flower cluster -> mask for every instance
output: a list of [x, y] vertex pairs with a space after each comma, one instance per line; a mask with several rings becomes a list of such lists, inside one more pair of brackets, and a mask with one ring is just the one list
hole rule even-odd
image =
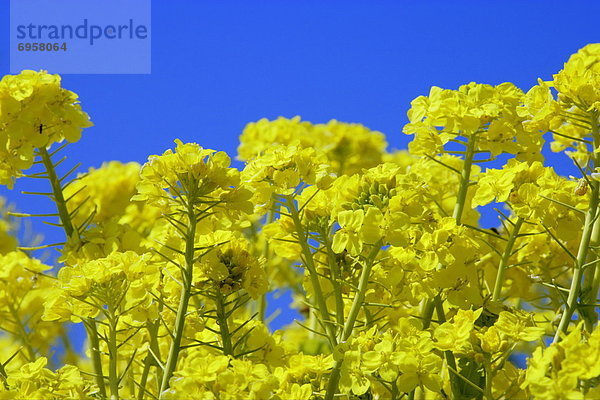
[[433, 87], [428, 96], [421, 96], [412, 101], [408, 115], [410, 122], [404, 128], [405, 134], [414, 134], [415, 138], [408, 147], [413, 154], [433, 154], [442, 152], [445, 145], [454, 139], [465, 137], [472, 140], [477, 139], [476, 149], [496, 156], [504, 152], [514, 154], [519, 158], [528, 160], [539, 159], [542, 142], [541, 135], [533, 135], [524, 129], [523, 124], [525, 118], [519, 115], [518, 109], [523, 97], [523, 92], [511, 83], [505, 83], [495, 86], [473, 83], [461, 86], [457, 91]]
[[274, 145], [293, 145], [303, 149], [308, 148], [319, 148], [327, 158], [332, 169], [338, 175], [347, 174], [349, 175], [360, 172], [362, 168], [371, 168], [382, 162], [387, 143], [383, 134], [376, 131], [372, 131], [360, 124], [351, 124], [332, 120], [325, 124], [312, 124], [297, 117], [290, 119], [281, 117], [273, 121], [262, 119], [256, 122], [248, 124], [240, 137], [240, 144], [238, 148], [239, 158], [246, 161], [250, 160], [267, 151]]
[[34, 153], [36, 149], [41, 149], [62, 141], [75, 142], [80, 139], [82, 129], [91, 126], [87, 114], [82, 111], [78, 103], [78, 98], [76, 94], [61, 87], [61, 79], [59, 75], [53, 75], [43, 71], [37, 72], [27, 70], [18, 75], [8, 75], [3, 77], [0, 84], [0, 184], [12, 186], [14, 179], [22, 175], [22, 171], [30, 168], [34, 161]]

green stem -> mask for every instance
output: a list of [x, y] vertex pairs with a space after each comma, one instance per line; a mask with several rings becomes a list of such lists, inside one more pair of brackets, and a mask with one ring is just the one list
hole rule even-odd
[[309, 310], [308, 317], [308, 325], [310, 329], [308, 333], [308, 337], [312, 339], [314, 339], [316, 335], [315, 332], [319, 332], [319, 328], [317, 319], [317, 315], [315, 312], [311, 312], [311, 310]]
[[118, 318], [112, 312], [109, 321], [109, 332], [107, 344], [109, 355], [109, 385], [111, 393], [111, 400], [119, 400], [119, 378], [117, 368], [118, 357], [117, 346], [117, 326]]
[[470, 187], [470, 178], [476, 147], [476, 139], [473, 135], [468, 142], [462, 169], [459, 190], [457, 194], [457, 198], [453, 212], [453, 217], [458, 225], [461, 223], [463, 213], [466, 201], [469, 185]]
[[[156, 364], [153, 356], [149, 350], [144, 361], [144, 365], [138, 388], [138, 400], [143, 400], [146, 395], [146, 390], [147, 382], [150, 372], [152, 366]], [[149, 348], [159, 359], [160, 357], [160, 350], [158, 344], [158, 332], [160, 324], [158, 320], [153, 322], [149, 322], [147, 328], [150, 341]], [[157, 374], [156, 381], [159, 386], [162, 381], [162, 369], [157, 365], [156, 368]], [[159, 312], [162, 312], [162, 307], [160, 307]], [[158, 391], [161, 388], [157, 388]]]
[[597, 182], [593, 182], [592, 191], [588, 210], [586, 214], [583, 232], [574, 266], [574, 270], [567, 300], [567, 303], [554, 338], [553, 343], [557, 342], [561, 339], [561, 335], [567, 332], [568, 327], [577, 305], [577, 300], [579, 296], [582, 280], [583, 272], [582, 268], [587, 259], [593, 226], [597, 218], [599, 188]]
[[228, 324], [227, 315], [224, 302], [224, 298], [220, 291], [217, 289], [215, 298], [216, 308], [216, 314], [217, 322], [219, 326], [222, 343], [223, 351], [224, 355], [229, 355], [234, 356], [232, 342]]
[[36, 353], [32, 345], [27, 332], [19, 316], [17, 311], [12, 303], [8, 301], [8, 307], [11, 314], [14, 320], [14, 322], [18, 331], [18, 336], [21, 340], [26, 349], [28, 354], [28, 358], [29, 362], [33, 362], [36, 357]]
[[[457, 225], [461, 223], [470, 184], [471, 173], [474, 157], [476, 153], [476, 136], [472, 135], [468, 140], [465, 156], [461, 173], [460, 183], [457, 195], [457, 199], [454, 207], [452, 216], [455, 220]], [[445, 317], [441, 297], [439, 294], [427, 302], [423, 308], [423, 329], [427, 329], [430, 325], [434, 310], [437, 310], [439, 321], [445, 321]], [[450, 352], [446, 352], [446, 358], [448, 365], [455, 364], [454, 355]], [[453, 373], [449, 373], [452, 388], [456, 387], [456, 378]], [[444, 267], [439, 264], [438, 270]]]
[[504, 251], [502, 255], [497, 274], [492, 296], [492, 301], [496, 301], [500, 299], [501, 292], [504, 279], [505, 272], [508, 267], [510, 258], [513, 250], [514, 245], [519, 234], [519, 232], [523, 224], [524, 220], [522, 217], [518, 217], [514, 225], [509, 237]]
[[[460, 398], [455, 391], [458, 386], [458, 382], [456, 374], [457, 373], [453, 371], [458, 371], [455, 358], [453, 352], [448, 350], [444, 352], [446, 362], [449, 367], [449, 376], [451, 387], [453, 393], [456, 398]], [[439, 321], [442, 323], [446, 322], [446, 318], [441, 299], [439, 296], [435, 297], [439, 300], [435, 302], [435, 306]]]
[[395, 400], [400, 398], [399, 393], [398, 387], [397, 386], [396, 381], [393, 381], [391, 384], [391, 400]]
[[494, 400], [492, 389], [493, 387], [493, 381], [492, 370], [491, 366], [488, 361], [485, 361], [484, 364], [485, 377], [485, 381], [484, 398], [487, 400]]
[[[600, 228], [594, 228], [598, 223], [598, 210], [600, 190], [600, 183], [592, 179], [591, 184], [592, 190], [590, 196], [589, 206], [585, 217], [584, 228], [578, 252], [574, 266], [574, 270], [566, 305], [554, 338], [553, 343], [557, 342], [561, 339], [561, 335], [566, 333], [572, 317], [578, 305], [578, 298], [581, 294], [582, 281], [583, 275], [583, 265], [585, 265], [588, 259], [589, 249], [592, 242], [592, 234]], [[600, 268], [600, 264], [596, 263], [594, 266], [590, 266], [588, 270], [593, 272], [588, 274], [586, 281], [583, 285], [588, 289], [588, 293], [582, 298], [582, 302], [591, 301], [596, 302], [597, 291], [592, 293], [596, 278], [595, 275], [600, 273], [597, 269]], [[598, 114], [594, 112], [590, 115], [593, 120], [591, 133], [593, 138], [593, 150], [595, 151], [600, 145], [600, 133], [598, 123]], [[586, 328], [592, 327], [598, 314], [589, 306], [590, 310], [585, 310], [580, 313], [583, 320], [586, 321]], [[594, 153], [593, 159], [594, 163], [593, 167], [600, 167], [600, 154]]]
[[324, 327], [332, 349], [337, 345], [337, 341], [335, 329], [331, 322], [330, 317], [323, 292], [319, 281], [316, 268], [314, 264], [312, 253], [308, 243], [308, 237], [300, 219], [300, 215], [293, 198], [288, 196], [286, 199], [290, 214], [293, 221], [296, 232], [298, 236], [298, 240], [301, 247], [305, 266], [309, 273], [309, 277], [313, 288], [319, 314]]
[[[369, 280], [375, 259], [380, 250], [382, 243], [378, 242], [374, 246], [361, 272], [358, 287], [345, 324], [342, 331], [340, 343], [346, 342], [350, 337], [354, 329], [355, 323], [364, 302]], [[340, 377], [341, 367], [343, 363], [343, 358], [339, 358], [335, 363], [332, 371], [330, 375], [326, 390], [325, 400], [332, 400], [337, 392]]]
[[139, 386], [139, 390], [137, 398], [139, 400], [143, 400], [145, 395], [146, 387], [149, 374], [153, 362], [151, 354], [147, 354], [147, 355], [144, 361], [144, 365], [141, 376]]
[[[461, 223], [470, 183], [470, 178], [474, 156], [476, 152], [476, 139], [473, 135], [468, 141], [464, 159], [459, 188], [457, 195], [457, 199], [453, 211], [453, 217], [455, 220], [457, 225]], [[423, 329], [427, 329], [430, 325], [432, 316], [437, 303], [441, 301], [441, 298], [438, 294], [434, 299], [427, 302], [423, 308]], [[442, 264], [438, 265], [438, 269], [442, 268]]]
[[[79, 233], [74, 227], [63, 192], [63, 188], [50, 155], [45, 147], [37, 149], [47, 174], [47, 178], [50, 183], [54, 200], [61, 224], [67, 237], [67, 240], [75, 236], [79, 239]], [[92, 352], [94, 369], [101, 398], [106, 400], [106, 388], [105, 390], [100, 354], [98, 334], [95, 321], [92, 319], [88, 320], [89, 326], [85, 324], [92, 348]]]
[[[599, 266], [600, 268], [600, 263], [596, 263], [595, 269], [596, 269], [594, 274], [591, 288], [588, 293], [588, 296], [586, 300], [586, 304], [597, 304], [597, 296], [600, 289], [600, 273]], [[598, 320], [597, 312], [595, 311], [595, 307], [585, 307], [584, 310], [590, 309], [586, 315], [586, 329], [590, 332], [592, 331], [594, 326]]]
[[328, 234], [328, 230], [321, 233], [327, 251], [328, 259], [328, 263], [331, 273], [331, 281], [333, 288], [333, 294], [336, 304], [336, 319], [338, 326], [342, 326], [344, 323], [344, 304], [342, 296], [341, 279], [341, 272], [330, 243]]
[[50, 156], [46, 148], [39, 148], [38, 150], [43, 164], [48, 175], [48, 179], [51, 185], [53, 195], [61, 223], [69, 240], [75, 232], [69, 211], [68, 212], [67, 204], [64, 198], [62, 185], [58, 177]]
[[267, 306], [266, 298], [266, 294], [267, 293], [263, 294], [257, 299], [258, 317], [261, 322], [265, 323], [266, 317], [266, 304]]
[[189, 224], [187, 230], [185, 248], [185, 269], [182, 275], [182, 287], [175, 323], [172, 342], [169, 351], [162, 381], [160, 387], [159, 399], [162, 399], [164, 393], [169, 387], [169, 382], [175, 370], [179, 356], [185, 325], [186, 316], [189, 302], [191, 295], [191, 289], [193, 277], [193, 270], [195, 251], [195, 239], [197, 220], [192, 199], [188, 199], [187, 215]]
[[364, 302], [368, 284], [372, 269], [375, 263], [375, 259], [383, 243], [379, 242], [374, 245], [372, 250], [361, 272], [359, 280], [358, 289], [356, 293], [348, 315], [348, 317], [344, 326], [342, 334], [342, 341], [348, 340], [354, 329], [355, 322], [359, 314], [361, 308]]
[[95, 374], [101, 400], [102, 399], [107, 399], [106, 389], [105, 387], [103, 370], [100, 349], [98, 332], [97, 331], [96, 322], [93, 318], [88, 318], [84, 325], [86, 329], [90, 342], [90, 348], [92, 356], [92, 360], [94, 367]]
[[593, 264], [586, 267], [588, 271], [587, 277], [585, 274], [583, 280], [584, 285], [582, 291], [582, 298], [581, 302], [587, 306], [582, 306], [579, 311], [583, 320], [586, 331], [592, 332], [596, 323], [598, 320], [598, 316], [596, 311], [596, 307], [588, 306], [590, 304], [597, 304], [596, 296], [593, 294], [597, 294], [600, 286], [600, 276], [598, 276], [596, 268], [598, 263]]
[[433, 300], [427, 301], [422, 307], [422, 312], [421, 314], [423, 323], [422, 328], [423, 330], [428, 329], [431, 323], [436, 303], [441, 302], [439, 295], [436, 295]]
[[[600, 287], [600, 262], [597, 262], [592, 265], [587, 266], [583, 284], [583, 290], [582, 303], [586, 304], [593, 304], [597, 303], [597, 298]], [[598, 315], [595, 307], [586, 306], [581, 309], [581, 316], [584, 322], [587, 331], [591, 332], [598, 320]], [[593, 143], [593, 148], [597, 150], [600, 145], [600, 127], [598, 121], [598, 112], [593, 112], [591, 116], [591, 120]], [[600, 218], [597, 218], [594, 224], [591, 237], [590, 246], [598, 246], [600, 243]], [[593, 167], [600, 167], [600, 155], [595, 151], [593, 159], [594, 163]], [[594, 187], [600, 185], [597, 181], [592, 181]], [[592, 258], [597, 259], [597, 255], [591, 254]]]
[[[258, 316], [260, 321], [264, 323], [266, 318], [266, 308], [267, 304], [266, 297], [266, 292], [259, 297], [258, 302], [258, 311], [259, 315]], [[273, 201], [271, 201], [271, 205], [269, 210], [265, 224], [269, 224], [274, 221], [275, 213], [273, 209], [275, 206]], [[268, 261], [270, 259], [269, 254], [270, 256], [269, 242], [265, 236], [264, 240], [265, 240], [263, 251], [263, 257]]]

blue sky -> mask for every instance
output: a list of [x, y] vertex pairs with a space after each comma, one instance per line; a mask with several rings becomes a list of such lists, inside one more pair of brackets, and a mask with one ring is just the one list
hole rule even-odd
[[[82, 162], [84, 167], [98, 166], [105, 160], [143, 161], [151, 154], [162, 153], [176, 137], [235, 155], [237, 138], [246, 123], [257, 119], [299, 115], [308, 121], [323, 122], [333, 118], [349, 122], [357, 122], [386, 133], [391, 148], [404, 148], [410, 138], [401, 133], [410, 101], [417, 96], [427, 93], [431, 85], [452, 88], [471, 81], [494, 84], [511, 81], [525, 90], [535, 84], [538, 77], [548, 79], [559, 70], [569, 55], [587, 43], [598, 41], [599, 1], [210, 1], [152, 0], [152, 73], [148, 75], [65, 75], [63, 82], [65, 87], [78, 93], [95, 126], [86, 131], [82, 140], [71, 148], [70, 163]], [[0, 188], [0, 192], [26, 212], [49, 206], [42, 200]], [[0, 40], [0, 74], [8, 73], [8, 30], [3, 28]], [[565, 158], [549, 157], [549, 163], [564, 173], [573, 173], [573, 169]], [[0, 0], [0, 25], [8, 27], [8, 0]], [[37, 223], [35, 227], [45, 232], [48, 242], [57, 241], [57, 231]], [[19, 183], [17, 190], [32, 186]]]

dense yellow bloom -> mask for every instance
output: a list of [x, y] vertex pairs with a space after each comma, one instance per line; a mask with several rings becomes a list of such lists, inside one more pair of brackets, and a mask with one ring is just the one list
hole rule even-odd
[[357, 255], [361, 253], [363, 243], [370, 244], [376, 243], [382, 236], [380, 225], [382, 221], [383, 216], [377, 208], [369, 207], [366, 212], [362, 210], [350, 211], [343, 211], [338, 214], [338, 219], [341, 229], [337, 231], [334, 237], [332, 248], [336, 253], [340, 253], [344, 250], [348, 250], [351, 255]]
[[30, 257], [21, 251], [12, 251], [4, 255], [0, 255], [0, 330], [9, 333], [14, 340], [24, 345], [24, 355], [30, 358], [35, 355], [35, 351], [48, 351], [52, 341], [63, 332], [63, 326], [46, 322], [42, 320], [42, 315], [44, 302], [53, 284], [53, 279], [42, 274], [52, 268], [42, 263], [38, 260]]
[[297, 146], [278, 145], [280, 146], [272, 146], [266, 151], [248, 163], [242, 172], [242, 181], [251, 188], [254, 193], [253, 201], [263, 212], [269, 209], [274, 195], [291, 195], [301, 184], [314, 185], [323, 190], [329, 187], [334, 179], [331, 175], [330, 168], [324, 155], [313, 148], [307, 148], [303, 149]]
[[65, 188], [65, 195], [72, 222], [76, 225], [79, 236], [70, 238], [62, 252], [61, 260], [68, 265], [72, 265], [104, 257], [116, 251], [134, 251], [140, 254], [148, 251], [156, 245], [155, 240], [162, 230], [164, 222], [160, 221], [161, 209], [145, 202], [130, 200], [137, 192], [136, 186], [140, 179], [140, 165], [136, 163], [122, 163], [113, 160], [97, 169], [92, 168], [85, 174], [80, 175]]
[[552, 180], [556, 175], [551, 168], [544, 168], [542, 164], [538, 162], [530, 164], [511, 159], [502, 169], [488, 169], [479, 179], [476, 193], [473, 199], [472, 206], [486, 205], [493, 201], [500, 202], [509, 202], [512, 208], [520, 217], [529, 218], [536, 210], [539, 215], [549, 205], [549, 201], [543, 198], [543, 196], [549, 197], [554, 195], [556, 188], [551, 186]]
[[238, 148], [239, 159], [249, 161], [265, 152], [275, 145], [294, 145], [300, 148], [313, 148], [324, 154], [335, 173], [340, 174], [353, 174], [359, 172], [363, 168], [371, 168], [381, 163], [387, 145], [384, 134], [376, 131], [372, 131], [360, 124], [345, 123], [333, 120], [325, 124], [312, 124], [297, 117], [290, 119], [281, 117], [272, 121], [264, 119], [248, 124], [240, 137], [240, 144]]
[[540, 131], [544, 132], [558, 128], [561, 125], [562, 121], [558, 114], [560, 111], [560, 106], [554, 99], [550, 86], [548, 83], [538, 79], [538, 85], [533, 87], [527, 92], [523, 98], [522, 105], [517, 110], [518, 115], [527, 119], [522, 123], [525, 129], [533, 132]]
[[232, 360], [225, 356], [199, 355], [192, 357], [188, 357], [182, 367], [177, 371], [171, 388], [167, 394], [166, 399], [179, 399], [183, 396], [192, 399], [221, 399], [234, 400], [242, 398], [256, 400], [270, 398], [279, 386], [277, 378], [273, 376], [264, 364], [254, 364], [250, 361]]
[[47, 302], [44, 316], [46, 320], [70, 320], [78, 321], [84, 318], [97, 316], [105, 308], [117, 314], [128, 313], [133, 320], [145, 320], [149, 313], [155, 312], [157, 306], [149, 292], [159, 284], [159, 271], [157, 265], [149, 260], [148, 255], [141, 256], [132, 252], [121, 253], [115, 252], [103, 258], [87, 262], [71, 267], [62, 267], [58, 275], [57, 288]]
[[228, 234], [222, 234], [217, 240], [224, 244], [217, 247], [202, 258], [200, 268], [203, 277], [195, 283], [196, 287], [216, 290], [226, 295], [244, 289], [255, 299], [267, 291], [268, 285], [264, 268], [264, 259], [260, 259], [250, 253], [248, 244], [245, 239]]
[[597, 327], [590, 336], [583, 333], [581, 323], [563, 341], [546, 348], [538, 347], [528, 362], [525, 385], [535, 399], [594, 398], [592, 397], [583, 397], [579, 387], [587, 384], [593, 387], [600, 374], [600, 331]]
[[534, 341], [540, 339], [546, 330], [542, 327], [532, 326], [532, 322], [527, 320], [527, 315], [518, 315], [511, 312], [504, 311], [499, 314], [498, 319], [494, 326], [502, 333], [514, 341]]
[[473, 351], [472, 347], [471, 336], [472, 332], [475, 327], [475, 321], [479, 318], [482, 313], [483, 309], [473, 310], [459, 310], [452, 320], [444, 323], [437, 327], [435, 331], [436, 347], [442, 350], [451, 350], [458, 353], [468, 353]]
[[571, 56], [565, 64], [563, 69], [555, 75], [553, 83], [559, 94], [559, 100], [567, 104], [575, 105], [583, 111], [587, 111], [590, 109], [600, 110], [600, 66], [597, 64], [600, 59], [600, 43], [594, 43], [586, 46]]
[[65, 188], [65, 197], [69, 199], [68, 205], [70, 210], [77, 212], [72, 219], [79, 225], [93, 214], [93, 218], [89, 222], [97, 223], [106, 221], [111, 218], [123, 215], [130, 204], [130, 199], [136, 192], [136, 185], [139, 180], [140, 165], [132, 162], [124, 164], [117, 161], [112, 161], [104, 164], [98, 169], [92, 168], [86, 173], [77, 177], [70, 185]]
[[82, 111], [78, 103], [78, 98], [76, 94], [61, 87], [61, 79], [59, 75], [53, 75], [43, 71], [37, 72], [27, 70], [18, 75], [5, 75], [0, 82], [0, 184], [12, 186], [14, 179], [22, 175], [22, 171], [31, 167], [34, 160], [34, 149], [39, 148], [45, 148], [53, 144], [65, 140], [69, 142], [75, 142], [79, 140], [82, 129], [92, 125], [88, 119], [87, 114]]
[[174, 151], [169, 149], [159, 156], [151, 156], [141, 171], [141, 179], [137, 185], [138, 194], [134, 196], [132, 200], [140, 200], [159, 207], [172, 206], [174, 198], [181, 197], [193, 205], [206, 204], [207, 201], [215, 201], [211, 206], [226, 212], [233, 212], [237, 211], [250, 212], [252, 205], [248, 200], [250, 193], [246, 190], [239, 187], [240, 177], [239, 171], [230, 167], [230, 159], [225, 153], [203, 148], [194, 143], [185, 144], [176, 139], [177, 146]]
[[352, 343], [340, 345], [339, 357], [343, 357], [341, 387], [343, 391], [357, 395], [362, 395], [370, 389], [386, 398], [391, 394], [382, 387], [378, 385], [378, 376], [389, 382], [393, 382], [399, 391], [408, 393], [418, 386], [437, 393], [441, 388], [442, 380], [437, 374], [442, 366], [442, 359], [436, 354], [432, 353], [434, 345], [429, 334], [425, 332], [418, 332], [407, 319], [400, 319], [398, 326], [399, 330], [394, 335], [388, 331], [378, 337], [374, 336], [376, 332], [375, 328], [369, 330], [358, 335]]
[[542, 142], [541, 136], [528, 133], [522, 128], [524, 119], [518, 115], [517, 110], [524, 93], [511, 83], [505, 83], [495, 86], [473, 83], [461, 86], [456, 90], [449, 90], [433, 86], [428, 96], [421, 96], [412, 101], [408, 116], [410, 123], [404, 127], [404, 133], [416, 135], [408, 147], [412, 154], [439, 154], [451, 140], [461, 136], [471, 139], [477, 137], [476, 149], [489, 152], [495, 157], [504, 152], [514, 154], [523, 159], [539, 159]]
[[313, 136], [308, 133], [312, 130], [312, 123], [305, 121], [301, 121], [299, 116], [289, 119], [280, 117], [275, 120], [271, 121], [265, 118], [258, 121], [247, 124], [239, 138], [240, 144], [238, 148], [238, 156], [241, 160], [248, 161], [265, 152], [272, 146], [281, 145], [290, 145], [298, 142], [303, 147], [309, 147], [313, 145], [315, 140]]
[[30, 399], [37, 398], [41, 399], [52, 398], [65, 398], [92, 399], [95, 392], [93, 385], [82, 377], [79, 369], [72, 365], [66, 365], [55, 371], [45, 368], [48, 361], [46, 357], [40, 357], [34, 362], [26, 364], [15, 370], [8, 369], [7, 374], [7, 380], [8, 388], [0, 385], [0, 398], [5, 399]]
[[[554, 140], [551, 144], [551, 149], [556, 152], [568, 149], [575, 149], [567, 153], [581, 164], [585, 164], [594, 150], [590, 145], [593, 140], [593, 127], [598, 124], [598, 113], [600, 109], [600, 92], [598, 88], [600, 83], [600, 44], [596, 43], [587, 45], [571, 56], [565, 64], [563, 69], [553, 76], [553, 80], [549, 82], [539, 81], [539, 85], [532, 88], [525, 98], [523, 106], [519, 113], [528, 120], [526, 124], [528, 129], [542, 131], [552, 131]], [[552, 95], [551, 86], [558, 92], [556, 98]], [[583, 140], [592, 139], [587, 143]]]

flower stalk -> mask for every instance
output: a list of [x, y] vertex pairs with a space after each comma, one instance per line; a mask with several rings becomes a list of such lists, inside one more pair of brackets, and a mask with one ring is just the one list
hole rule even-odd
[[109, 358], [109, 369], [108, 371], [109, 385], [111, 393], [111, 400], [119, 400], [119, 380], [117, 368], [118, 357], [117, 336], [117, 325], [118, 319], [113, 311], [109, 316], [109, 333], [107, 342]]
[[[575, 312], [578, 308], [580, 304], [578, 300], [595, 302], [597, 292], [591, 293], [595, 284], [595, 277], [599, 272], [597, 263], [588, 267], [589, 273], [587, 282], [583, 283], [584, 273], [584, 268], [588, 260], [593, 233], [599, 229], [595, 227], [599, 219], [600, 183], [595, 180], [590, 180], [591, 190], [588, 208], [585, 216], [584, 227], [576, 259], [574, 265], [573, 275], [565, 307], [553, 340], [553, 344], [559, 342], [563, 335], [567, 333], [568, 327]], [[592, 128], [593, 146], [597, 150], [600, 145], [600, 133], [598, 123], [598, 116], [596, 112], [593, 112], [590, 119]], [[583, 307], [580, 312], [587, 328], [593, 327], [596, 317], [596, 313], [593, 308]], [[593, 162], [593, 166], [596, 167], [600, 166], [600, 154], [594, 151]], [[588, 287], [588, 292], [587, 296], [582, 296], [582, 287]]]
[[194, 207], [193, 199], [188, 198], [187, 207], [187, 215], [188, 225], [185, 240], [185, 268], [182, 272], [182, 285], [173, 334], [173, 339], [169, 351], [160, 388], [159, 399], [162, 399], [165, 391], [169, 388], [169, 382], [176, 368], [181, 348], [181, 343], [185, 327], [185, 323], [191, 292], [193, 273], [193, 267], [195, 260], [195, 240], [197, 221], [197, 216]]
[[[600, 262], [597, 261], [597, 256], [592, 252], [588, 258], [593, 257], [593, 260], [588, 260], [588, 262], [583, 280], [582, 294], [580, 311], [587, 331], [591, 332], [598, 321], [598, 314], [596, 310], [597, 297], [600, 289]], [[598, 118], [598, 111], [591, 112], [590, 121], [594, 149], [598, 149], [600, 145], [600, 128]], [[594, 224], [590, 244], [591, 247], [596, 247], [600, 245], [600, 219], [597, 215]], [[594, 168], [600, 167], [600, 155], [596, 150], [593, 154]], [[597, 180], [591, 180], [592, 188], [598, 188], [600, 184]], [[597, 194], [600, 197], [600, 188]], [[595, 194], [592, 189], [592, 196]], [[598, 213], [600, 213], [600, 203], [599, 208]]]
[[503, 283], [506, 270], [509, 266], [509, 261], [511, 256], [513, 252], [514, 245], [519, 235], [520, 230], [525, 220], [521, 217], [517, 217], [509, 236], [507, 243], [501, 258], [497, 273], [492, 295], [492, 301], [498, 301], [500, 298]]
[[92, 361], [99, 393], [101, 399], [107, 399], [107, 396], [104, 378], [100, 349], [99, 336], [97, 330], [96, 321], [89, 317], [84, 323], [88, 337], [90, 341], [90, 349], [92, 356]]
[[70, 214], [67, 207], [67, 203], [64, 197], [62, 184], [56, 173], [55, 167], [51, 159], [51, 157], [46, 148], [39, 148], [38, 151], [47, 174], [47, 178], [51, 184], [52, 194], [62, 226], [68, 239], [72, 237], [74, 233], [77, 233], [73, 225]]
[[223, 354], [225, 355], [234, 356], [233, 351], [232, 339], [229, 328], [226, 308], [224, 296], [221, 292], [217, 290], [215, 295], [216, 313], [216, 317], [219, 328], [221, 338], [222, 342]]
[[302, 250], [304, 264], [309, 273], [309, 277], [313, 288], [317, 307], [320, 318], [323, 323], [329, 341], [330, 346], [333, 350], [337, 344], [336, 334], [334, 324], [332, 324], [331, 319], [318, 276], [312, 253], [308, 241], [308, 237], [305, 228], [302, 223], [300, 218], [300, 214], [292, 196], [287, 196], [286, 199], [287, 206], [293, 222], [300, 246]]
[[[374, 245], [372, 250], [367, 259], [365, 264], [362, 269], [356, 293], [349, 312], [348, 317], [342, 331], [339, 343], [344, 343], [349, 339], [354, 329], [357, 318], [363, 305], [372, 269], [375, 263], [375, 260], [381, 248], [382, 243], [379, 242]], [[325, 396], [325, 400], [332, 400], [336, 394], [338, 387], [343, 359], [343, 357], [336, 360], [328, 381]]]

